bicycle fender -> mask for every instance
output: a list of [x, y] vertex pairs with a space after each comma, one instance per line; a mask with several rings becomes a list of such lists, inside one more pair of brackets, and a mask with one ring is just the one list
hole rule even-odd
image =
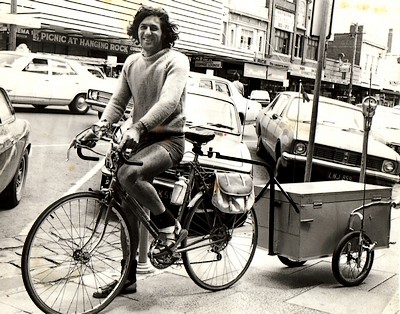
[[205, 192], [201, 191], [197, 193], [190, 201], [188, 205], [189, 208], [193, 207], [196, 203], [204, 194], [204, 193]]

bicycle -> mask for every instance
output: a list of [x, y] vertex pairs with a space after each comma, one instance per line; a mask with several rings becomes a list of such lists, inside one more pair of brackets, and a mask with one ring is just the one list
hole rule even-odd
[[[189, 276], [199, 287], [212, 291], [227, 289], [238, 281], [248, 269], [256, 250], [258, 233], [257, 219], [254, 208], [243, 214], [224, 214], [211, 204], [215, 173], [200, 166], [199, 156], [203, 156], [202, 146], [214, 138], [215, 133], [190, 131], [185, 133], [186, 140], [192, 143], [193, 161], [180, 165], [176, 170], [177, 174], [185, 176], [189, 184], [176, 218], [187, 232], [183, 232], [173, 247], [154, 255], [154, 249], [158, 244], [158, 230], [143, 207], [126, 193], [118, 181], [116, 174], [120, 165], [124, 163], [140, 166], [139, 162], [129, 161], [126, 152], [121, 152], [116, 149], [121, 133], [117, 126], [113, 133], [98, 137], [110, 141], [110, 148], [106, 154], [102, 182], [107, 182], [100, 189], [74, 193], [63, 197], [53, 203], [43, 211], [34, 223], [25, 240], [21, 262], [22, 274], [25, 287], [30, 297], [38, 308], [47, 313], [97, 313], [109, 305], [122, 289], [129, 272], [132, 254], [130, 247], [132, 237], [128, 227], [129, 223], [128, 216], [135, 215], [153, 238], [148, 255], [153, 266], [160, 269], [175, 265], [183, 264]], [[68, 157], [71, 147], [76, 148], [78, 156], [85, 160], [99, 160], [99, 157], [83, 154], [84, 149], [103, 155], [90, 146], [77, 142], [75, 138], [68, 150]], [[93, 298], [93, 294], [101, 287], [113, 283], [117, 283], [110, 294], [102, 299]], [[127, 202], [129, 210], [121, 207], [121, 202]], [[121, 263], [122, 258], [128, 262]]]

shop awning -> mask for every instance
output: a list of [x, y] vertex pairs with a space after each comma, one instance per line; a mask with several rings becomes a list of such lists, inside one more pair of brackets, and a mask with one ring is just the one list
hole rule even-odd
[[31, 17], [26, 14], [16, 14], [6, 13], [0, 12], [0, 24], [12, 24], [24, 27], [31, 28], [40, 28], [41, 24], [39, 20]]

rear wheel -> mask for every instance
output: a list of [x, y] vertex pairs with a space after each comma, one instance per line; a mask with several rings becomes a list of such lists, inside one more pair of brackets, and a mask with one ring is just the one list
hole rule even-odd
[[354, 231], [345, 235], [339, 242], [333, 253], [332, 262], [332, 270], [335, 277], [338, 282], [345, 286], [356, 286], [363, 282], [371, 270], [374, 258], [374, 252], [371, 248], [372, 242], [369, 237], [359, 231]]
[[299, 267], [305, 264], [306, 262], [307, 261], [302, 261], [289, 258], [279, 255], [278, 256], [279, 260], [285, 265], [289, 267]]
[[78, 94], [74, 99], [69, 105], [69, 108], [72, 113], [78, 114], [82, 114], [82, 115], [87, 113], [89, 109], [89, 105], [86, 102], [86, 95], [84, 94]]
[[[129, 262], [131, 253], [129, 249], [131, 241], [124, 212], [112, 207], [108, 212], [102, 194], [93, 192], [81, 192], [66, 196], [50, 205], [36, 220], [27, 236], [23, 249], [21, 263], [23, 281], [26, 289], [33, 302], [45, 313], [97, 313], [106, 307], [119, 293], [127, 276], [129, 267], [128, 263], [121, 264], [122, 258]], [[102, 299], [94, 298], [92, 293], [100, 291], [102, 287], [116, 283], [109, 294]]]
[[11, 181], [5, 189], [0, 195], [0, 202], [2, 203], [2, 207], [9, 209], [13, 208], [18, 205], [22, 197], [24, 185], [26, 180], [28, 165], [28, 152], [29, 151], [25, 150], [13, 179]]
[[237, 282], [245, 273], [249, 267], [254, 255], [257, 244], [258, 229], [255, 211], [253, 208], [246, 213], [240, 214], [226, 214], [221, 212], [212, 205], [210, 200], [206, 196], [202, 196], [197, 202], [186, 218], [184, 228], [189, 232], [188, 236], [183, 242], [182, 247], [188, 247], [188, 251], [182, 253], [183, 263], [188, 274], [195, 283], [202, 288], [213, 291], [218, 291], [228, 288]]

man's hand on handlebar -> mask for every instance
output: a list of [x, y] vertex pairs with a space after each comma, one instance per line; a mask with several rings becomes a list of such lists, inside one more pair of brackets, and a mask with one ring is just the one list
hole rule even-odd
[[94, 124], [93, 124], [91, 128], [88, 129], [84, 132], [78, 135], [76, 139], [77, 142], [83, 145], [85, 145], [91, 148], [95, 147], [95, 146], [97, 142], [106, 131], [110, 128], [110, 124], [106, 121], [99, 121]]
[[140, 122], [136, 122], [138, 123], [135, 123], [131, 126], [123, 133], [122, 138], [119, 144], [118, 145], [118, 150], [122, 151], [127, 148], [132, 148], [136, 146], [139, 142], [140, 136], [145, 132], [145, 128], [143, 124]]

